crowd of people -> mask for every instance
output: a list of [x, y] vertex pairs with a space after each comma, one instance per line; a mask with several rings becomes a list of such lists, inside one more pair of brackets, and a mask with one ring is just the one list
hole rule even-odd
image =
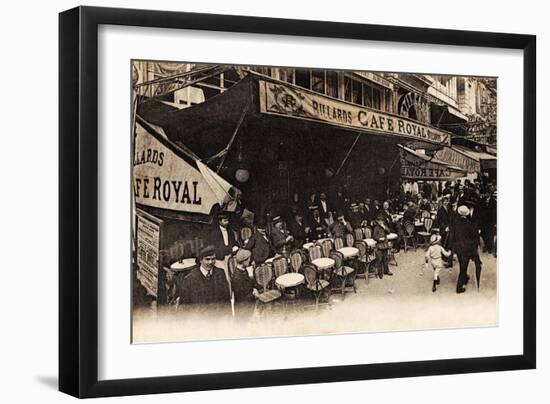
[[[470, 259], [475, 263], [478, 282], [482, 264], [478, 251], [481, 245], [484, 252], [496, 254], [496, 189], [495, 184], [459, 180], [443, 184], [439, 187], [414, 187], [407, 181], [395, 198], [381, 201], [367, 197], [351, 199], [339, 191], [332, 199], [323, 191], [311, 195], [304, 206], [291, 205], [288, 211], [272, 216], [257, 216], [253, 223], [236, 220], [231, 214], [219, 213], [216, 221], [203, 236], [205, 246], [196, 257], [197, 265], [184, 276], [176, 279], [175, 294], [183, 304], [207, 304], [234, 299], [236, 303], [254, 301], [260, 295], [253, 274], [253, 269], [275, 255], [287, 255], [292, 250], [301, 249], [304, 243], [326, 238], [344, 238], [359, 228], [368, 228], [376, 244], [376, 258], [372, 266], [378, 276], [392, 276], [388, 264], [389, 249], [395, 254], [403, 247], [405, 235], [404, 226], [429, 216], [433, 221], [429, 246], [426, 252], [426, 262], [434, 272], [432, 291], [436, 292], [441, 268], [452, 266], [455, 253], [459, 264], [456, 292], [463, 293], [469, 280], [467, 270]], [[227, 261], [228, 257], [235, 257], [236, 269], [229, 275], [217, 266], [217, 262]], [[388, 242], [388, 234], [398, 235], [392, 242]], [[242, 232], [243, 227], [251, 228], [249, 232]]]

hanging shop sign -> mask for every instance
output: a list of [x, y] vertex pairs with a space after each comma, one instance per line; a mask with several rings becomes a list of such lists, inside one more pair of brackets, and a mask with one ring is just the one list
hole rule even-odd
[[414, 151], [410, 149], [400, 146], [401, 179], [427, 180], [442, 181], [452, 180], [466, 176], [466, 172], [458, 167], [452, 166]]
[[135, 202], [139, 205], [143, 205], [177, 212], [196, 213], [208, 215], [215, 204], [219, 204], [223, 208], [227, 208], [236, 192], [230, 192], [231, 186], [206, 166], [196, 161], [188, 162], [174, 151], [174, 146], [169, 141], [152, 134], [141, 125], [137, 123], [134, 147], [133, 175], [133, 183]]
[[438, 145], [450, 145], [450, 133], [420, 123], [410, 119], [389, 114], [365, 107], [355, 105], [320, 95], [316, 93], [303, 89], [294, 86], [259, 80], [260, 112], [268, 114], [281, 115], [300, 119], [317, 121], [339, 126], [367, 132], [373, 134], [392, 135]]

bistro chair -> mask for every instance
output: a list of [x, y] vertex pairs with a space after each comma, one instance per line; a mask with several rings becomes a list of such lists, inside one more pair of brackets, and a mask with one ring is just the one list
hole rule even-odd
[[352, 247], [354, 246], [355, 240], [354, 235], [350, 233], [347, 233], [345, 236], [346, 246], [348, 247]]
[[403, 239], [404, 247], [404, 251], [407, 252], [410, 243], [414, 246], [415, 252], [417, 247], [417, 246], [415, 234], [415, 227], [413, 223], [411, 222], [405, 222], [404, 225], [404, 232]]
[[331, 253], [331, 257], [335, 263], [333, 271], [334, 276], [333, 277], [334, 281], [333, 286], [337, 291], [338, 289], [343, 296], [347, 288], [353, 288], [353, 291], [356, 292], [355, 285], [355, 279], [356, 275], [355, 273], [355, 269], [344, 265], [344, 258], [342, 254], [336, 250]]
[[356, 240], [361, 240], [365, 238], [364, 236], [363, 229], [359, 227], [354, 229], [354, 236]]
[[253, 230], [249, 227], [247, 226], [243, 226], [240, 231], [240, 237], [242, 246], [244, 246], [246, 243], [251, 237], [253, 233]]
[[343, 248], [345, 246], [343, 238], [339, 237], [336, 237], [334, 240], [334, 249], [337, 250]]
[[320, 245], [317, 244], [312, 246], [308, 249], [309, 255], [309, 260], [311, 264], [314, 260], [324, 257], [323, 256], [323, 254], [322, 249]]
[[262, 264], [255, 269], [254, 274], [255, 279], [260, 288], [260, 293], [257, 297], [256, 306], [260, 301], [264, 306], [274, 301], [275, 301], [281, 297], [281, 292], [276, 289], [270, 289], [272, 283], [273, 277], [273, 271], [270, 265], [266, 264]]
[[281, 256], [276, 258], [272, 261], [272, 265], [274, 273], [274, 277], [275, 279], [284, 274], [288, 272], [289, 269], [288, 264], [287, 258], [283, 256]]
[[331, 290], [329, 281], [322, 279], [316, 267], [312, 264], [305, 264], [303, 269], [306, 282], [306, 288], [314, 295], [315, 299], [315, 308], [318, 308], [320, 297], [324, 292], [327, 296], [327, 304], [329, 304]]
[[323, 257], [329, 257], [330, 253], [331, 252], [333, 248], [333, 244], [332, 240], [328, 239], [325, 239], [319, 244], [321, 247]]
[[362, 229], [363, 231], [364, 239], [372, 238], [372, 229], [369, 227], [363, 227]]
[[300, 250], [296, 249], [290, 253], [289, 259], [290, 261], [290, 270], [293, 272], [297, 273], [301, 272], [302, 266], [305, 260], [304, 253]]
[[423, 222], [424, 226], [424, 230], [422, 231], [417, 232], [418, 235], [421, 240], [421, 243], [423, 247], [427, 247], [429, 245], [429, 241], [432, 233], [431, 232], [433, 221], [433, 220], [430, 215], [430, 217], [425, 217]]
[[365, 278], [365, 279], [368, 284], [368, 261], [367, 263], [368, 255], [368, 247], [364, 240], [357, 240], [353, 246], [359, 250], [357, 259], [358, 263], [358, 267], [362, 270], [357, 270], [356, 277], [361, 277]]

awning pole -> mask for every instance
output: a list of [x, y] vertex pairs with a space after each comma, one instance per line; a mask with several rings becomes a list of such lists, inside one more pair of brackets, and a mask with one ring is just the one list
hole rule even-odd
[[357, 142], [361, 134], [358, 134], [343, 160], [337, 170], [335, 174], [335, 176], [338, 175], [345, 163], [349, 157]]

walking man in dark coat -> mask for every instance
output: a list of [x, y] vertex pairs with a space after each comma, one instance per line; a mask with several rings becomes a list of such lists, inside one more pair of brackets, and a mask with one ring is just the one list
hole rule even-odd
[[181, 279], [176, 279], [176, 296], [180, 298], [180, 302], [184, 305], [204, 305], [203, 308], [210, 306], [225, 306], [229, 307], [230, 301], [230, 297], [229, 286], [223, 269], [216, 267], [216, 255], [214, 246], [210, 245], [201, 250], [197, 259], [197, 265], [191, 269], [188, 275]]
[[477, 228], [469, 218], [470, 210], [464, 205], [457, 208], [458, 217], [454, 222], [451, 231], [451, 244], [458, 258], [460, 270], [457, 282], [456, 293], [461, 293], [465, 292], [464, 286], [468, 283], [469, 279], [467, 273], [468, 265], [470, 260], [474, 261], [476, 268], [476, 275], [479, 288], [479, 282], [481, 270], [481, 261], [478, 254], [479, 236]]

